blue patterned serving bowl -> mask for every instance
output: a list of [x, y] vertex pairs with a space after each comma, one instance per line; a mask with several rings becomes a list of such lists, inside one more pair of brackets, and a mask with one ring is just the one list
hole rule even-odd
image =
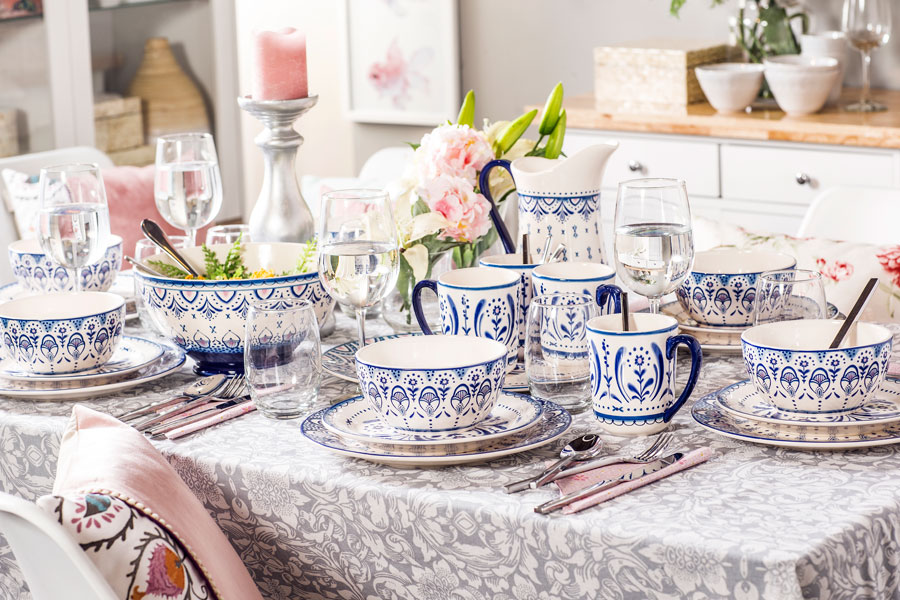
[[488, 418], [503, 387], [506, 370], [507, 345], [487, 338], [453, 335], [432, 335], [395, 338], [373, 343], [356, 352], [356, 365], [359, 383], [365, 397], [383, 422], [392, 427], [406, 431], [450, 431], [472, 426]]
[[797, 320], [771, 323], [749, 328], [741, 336], [742, 353], [749, 375], [759, 393], [773, 405], [783, 410], [804, 413], [840, 413], [852, 411], [863, 405], [884, 380], [888, 366], [892, 347], [892, 334], [888, 329], [871, 323], [857, 323], [855, 336], [852, 329], [841, 348], [831, 349], [827, 348], [844, 322], [836, 320]]
[[[299, 275], [279, 276], [242, 280], [187, 280], [145, 275], [135, 269], [140, 285], [141, 294], [151, 318], [165, 335], [188, 354], [196, 363], [194, 370], [199, 374], [242, 373], [246, 315], [250, 304], [280, 300], [293, 301], [301, 299], [313, 304], [320, 328], [333, 310], [334, 301], [324, 289], [316, 271]], [[263, 268], [275, 273], [290, 271], [295, 267], [305, 244], [281, 242], [277, 243], [248, 243], [243, 245], [244, 265], [253, 272]], [[202, 249], [194, 246], [180, 251], [190, 263], [203, 272], [204, 263]], [[222, 261], [231, 244], [212, 245], [212, 249]], [[160, 254], [148, 258], [172, 264], [171, 259]]]
[[772, 251], [754, 249], [718, 248], [695, 253], [692, 270], [676, 293], [679, 302], [692, 319], [701, 324], [730, 327], [748, 327], [752, 322], [757, 279], [765, 271], [792, 269], [797, 263], [792, 256]]
[[56, 292], [9, 301], [0, 306], [0, 326], [4, 351], [22, 370], [40, 374], [63, 374], [77, 372], [101, 366], [111, 358], [121, 339], [125, 314], [125, 301], [120, 295], [104, 292]]
[[[12, 241], [7, 248], [12, 270], [19, 284], [23, 289], [34, 292], [61, 291], [74, 291], [74, 282], [71, 271], [55, 263], [43, 251], [37, 239]], [[99, 261], [79, 270], [83, 291], [109, 291], [121, 266], [123, 251], [123, 240], [119, 236], [111, 235], [105, 252]]]

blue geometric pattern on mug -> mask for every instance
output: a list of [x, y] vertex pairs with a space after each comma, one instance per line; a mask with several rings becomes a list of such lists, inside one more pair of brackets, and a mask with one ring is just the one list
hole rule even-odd
[[613, 356], [606, 340], [602, 340], [598, 349], [595, 342], [591, 340], [591, 379], [593, 403], [595, 414], [618, 421], [624, 420], [628, 421], [658, 418], [675, 400], [670, 379], [672, 370], [667, 367], [667, 360], [662, 349], [653, 341], [648, 345], [620, 346]]
[[375, 411], [392, 426], [412, 431], [438, 431], [460, 429], [487, 418], [501, 389], [506, 369], [506, 358], [502, 357], [482, 364], [452, 369], [392, 369], [364, 364], [357, 361], [357, 372], [361, 389]]
[[[25, 289], [36, 292], [57, 291], [73, 291], [75, 288], [71, 270], [65, 268], [52, 261], [48, 255], [27, 253], [9, 250], [10, 263], [15, 277]], [[111, 287], [122, 261], [122, 242], [108, 246], [100, 261], [78, 269], [82, 291], [106, 291]]]
[[846, 410], [858, 406], [884, 378], [887, 371], [892, 345], [890, 340], [884, 343], [866, 347], [821, 351], [794, 351], [761, 347], [743, 342], [745, 364], [752, 381], [760, 390], [774, 398], [782, 399], [797, 410], [806, 410], [800, 403], [813, 401], [817, 410]]
[[439, 297], [440, 311], [442, 315], [442, 332], [446, 335], [472, 335], [491, 339], [513, 348], [518, 347], [517, 300], [510, 293], [498, 298], [478, 300], [473, 308], [469, 297], [464, 295], [455, 300], [451, 293], [441, 293]]
[[545, 218], [552, 217], [561, 224], [565, 224], [567, 220], [574, 217], [583, 222], [588, 222], [596, 219], [600, 209], [600, 192], [595, 192], [583, 195], [561, 196], [554, 196], [532, 195], [518, 190], [519, 204], [519, 211], [522, 215], [527, 214], [535, 223], [541, 223]]
[[753, 312], [756, 291], [755, 287], [758, 274], [714, 274], [690, 273], [676, 293], [679, 302], [692, 318], [701, 323], [723, 326], [745, 326], [750, 324]]

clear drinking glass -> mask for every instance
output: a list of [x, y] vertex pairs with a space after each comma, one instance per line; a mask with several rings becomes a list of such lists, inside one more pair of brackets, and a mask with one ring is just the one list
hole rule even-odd
[[163, 217], [169, 224], [184, 230], [191, 241], [191, 246], [196, 245], [196, 231], [214, 220], [221, 208], [222, 200], [222, 183], [213, 137], [206, 133], [181, 133], [161, 136], [157, 139], [155, 193], [156, 206]]
[[846, 106], [846, 110], [854, 112], [874, 112], [886, 110], [886, 106], [874, 102], [869, 98], [870, 92], [870, 77], [871, 51], [889, 42], [892, 26], [891, 19], [890, 2], [896, 0], [845, 0], [843, 8], [843, 30], [848, 40], [862, 54], [863, 78], [860, 102]]
[[356, 313], [360, 348], [365, 345], [365, 322], [366, 310], [380, 302], [395, 288], [399, 270], [399, 256], [397, 231], [388, 194], [382, 190], [357, 189], [328, 192], [322, 195], [322, 206], [319, 218], [319, 277], [328, 293], [340, 304], [353, 309]]
[[[140, 278], [136, 276], [132, 276], [134, 287], [134, 291], [136, 310], [142, 327], [147, 330], [156, 332], [162, 336], [163, 329], [152, 320], [142, 297], [141, 282]], [[146, 264], [147, 259], [153, 256], [161, 253], [161, 251], [153, 242], [145, 238], [137, 241], [135, 246], [134, 257], [137, 261]], [[174, 248], [181, 249], [189, 247], [190, 241], [187, 236], [168, 236], [168, 239]]]
[[106, 248], [109, 235], [109, 215], [104, 183], [97, 164], [65, 164], [40, 169], [40, 208], [38, 230], [42, 250], [56, 263], [73, 272], [75, 292], [82, 290], [82, 282], [79, 274], [81, 269], [100, 260]]
[[690, 206], [684, 182], [676, 179], [648, 178], [626, 181], [619, 184], [616, 208], [614, 250], [617, 274], [623, 283], [633, 291], [649, 298], [651, 313], [659, 313], [660, 299], [678, 288], [689, 273], [694, 253]]
[[535, 397], [552, 401], [575, 413], [585, 410], [591, 402], [589, 351], [586, 326], [588, 321], [599, 314], [595, 300], [589, 296], [580, 294], [548, 294], [533, 299], [528, 307], [525, 338], [525, 367], [531, 394]]
[[245, 224], [233, 224], [229, 225], [223, 225], [212, 227], [207, 232], [205, 245], [210, 246], [216, 244], [232, 244], [240, 238], [243, 244], [251, 241], [249, 225]]
[[805, 319], [825, 319], [827, 314], [827, 306], [822, 275], [818, 271], [798, 269], [763, 272], [758, 279], [754, 304], [753, 324], [758, 325], [772, 322]]
[[269, 417], [279, 419], [289, 419], [298, 417], [310, 411], [317, 401], [322, 371], [319, 329], [313, 305], [304, 301], [279, 300], [251, 305], [247, 314], [244, 353], [245, 374], [256, 408]]

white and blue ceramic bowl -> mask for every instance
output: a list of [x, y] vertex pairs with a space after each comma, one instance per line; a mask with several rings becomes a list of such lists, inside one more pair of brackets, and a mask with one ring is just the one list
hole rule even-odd
[[834, 349], [827, 348], [844, 322], [836, 320], [796, 320], [771, 323], [750, 328], [741, 335], [743, 357], [749, 374], [757, 390], [769, 403], [783, 410], [804, 413], [840, 413], [852, 411], [863, 405], [884, 380], [892, 348], [892, 334], [888, 329], [871, 323], [857, 323], [855, 335], [852, 331], [842, 348]]
[[[13, 241], [8, 247], [9, 260], [14, 274], [19, 284], [23, 289], [33, 292], [74, 291], [74, 282], [71, 271], [55, 263], [43, 252], [37, 239]], [[121, 266], [123, 241], [120, 236], [110, 235], [108, 247], [99, 261], [83, 268], [79, 271], [83, 291], [109, 291]]]
[[23, 370], [39, 374], [66, 374], [99, 367], [111, 358], [121, 339], [125, 314], [125, 301], [120, 295], [105, 292], [57, 292], [13, 300], [0, 305], [0, 328], [5, 353]]
[[796, 260], [791, 255], [765, 250], [743, 250], [732, 248], [719, 248], [696, 253], [691, 272], [676, 293], [679, 302], [692, 319], [701, 324], [730, 327], [748, 327], [752, 322], [757, 280], [762, 273], [768, 271], [790, 269], [796, 265]]
[[[246, 314], [250, 304], [284, 299], [289, 301], [304, 300], [313, 305], [320, 328], [333, 310], [334, 301], [323, 288], [316, 271], [300, 275], [276, 276], [245, 280], [189, 280], [150, 276], [134, 271], [140, 282], [141, 294], [151, 318], [170, 340], [185, 351], [196, 363], [194, 370], [199, 374], [242, 373]], [[248, 243], [243, 245], [244, 263], [251, 272], [266, 269], [276, 274], [294, 270], [305, 244], [281, 242], [277, 243]], [[202, 248], [194, 247], [180, 250], [191, 263], [201, 269], [204, 264]], [[221, 261], [227, 253], [230, 243], [211, 246]], [[147, 259], [173, 263], [168, 257], [158, 254]]]
[[504, 385], [507, 349], [506, 345], [487, 338], [456, 335], [432, 335], [403, 337], [376, 342], [357, 351], [356, 364], [360, 387], [364, 395], [382, 421], [392, 427], [406, 431], [451, 431], [475, 425], [489, 416]]

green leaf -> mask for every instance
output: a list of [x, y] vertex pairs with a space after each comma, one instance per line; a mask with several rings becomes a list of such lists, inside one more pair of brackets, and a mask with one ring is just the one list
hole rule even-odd
[[413, 205], [411, 212], [413, 217], [430, 212], [431, 210], [424, 201], [419, 197]]
[[177, 279], [186, 279], [190, 274], [176, 266], [157, 260], [149, 260], [145, 261], [165, 277]]
[[312, 238], [307, 241], [302, 251], [297, 263], [294, 274], [303, 274], [309, 272], [311, 268], [315, 266], [315, 261], [317, 253], [317, 238]]
[[407, 142], [405, 143], [410, 146], [414, 151], [418, 149], [420, 146], [421, 145], [417, 143]]

